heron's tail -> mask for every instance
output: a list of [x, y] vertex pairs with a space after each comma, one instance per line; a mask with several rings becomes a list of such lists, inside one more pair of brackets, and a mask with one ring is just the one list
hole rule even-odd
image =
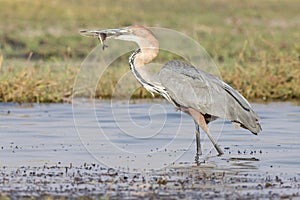
[[231, 122], [235, 125], [239, 126], [248, 130], [254, 134], [257, 135], [261, 130], [262, 132], [262, 128], [259, 122], [259, 120], [257, 114], [251, 109], [247, 115], [242, 115], [238, 116], [239, 118], [239, 120], [234, 120]]

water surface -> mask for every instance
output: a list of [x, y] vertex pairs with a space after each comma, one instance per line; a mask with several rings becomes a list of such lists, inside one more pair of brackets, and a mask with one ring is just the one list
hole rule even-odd
[[[24, 167], [36, 169], [43, 166], [55, 166], [74, 167], [79, 169], [87, 163], [95, 163], [103, 169], [114, 169], [129, 173], [150, 173], [159, 176], [169, 176], [166, 186], [173, 180], [183, 179], [189, 174], [210, 173], [232, 174], [229, 177], [236, 181], [232, 183], [223, 180], [221, 194], [225, 195], [224, 184], [235, 188], [240, 187], [242, 178], [248, 176], [247, 183], [243, 195], [253, 192], [262, 195], [268, 195], [269, 190], [276, 191], [281, 195], [294, 196], [299, 195], [300, 159], [300, 106], [290, 103], [253, 104], [254, 109], [260, 117], [263, 130], [257, 137], [246, 130], [234, 128], [230, 123], [223, 120], [218, 120], [210, 124], [211, 131], [225, 153], [220, 158], [205, 135], [201, 133], [201, 141], [204, 154], [199, 160], [198, 166], [195, 161], [194, 124], [190, 117], [174, 110], [172, 106], [163, 102], [141, 102], [136, 104], [101, 102], [92, 103], [79, 101], [74, 104], [39, 104], [21, 105], [10, 103], [0, 103], [0, 134], [1, 138], [0, 153], [2, 174], [9, 174], [20, 167]], [[21, 182], [17, 175], [7, 183], [3, 179], [2, 192], [16, 190], [14, 182]], [[179, 171], [186, 175], [178, 176], [177, 172]], [[89, 186], [91, 182], [84, 182], [85, 186]], [[280, 178], [282, 184], [277, 184]], [[173, 191], [173, 186], [168, 190]], [[61, 183], [58, 178], [57, 184]]]

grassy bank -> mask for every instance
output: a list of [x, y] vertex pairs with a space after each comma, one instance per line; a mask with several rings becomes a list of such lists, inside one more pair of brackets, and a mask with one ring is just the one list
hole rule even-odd
[[[81, 62], [98, 43], [96, 40], [91, 40], [79, 35], [78, 30], [88, 28], [94, 28], [98, 29], [120, 27], [135, 24], [164, 27], [174, 29], [187, 34], [200, 43], [209, 53], [218, 65], [224, 80], [237, 89], [247, 98], [252, 99], [281, 100], [300, 99], [300, 23], [300, 17], [297, 0], [284, 1], [274, 0], [260, 1], [256, 0], [248, 2], [242, 1], [204, 1], [200, 2], [196, 0], [186, 1], [171, 0], [165, 1], [138, 1], [120, 0], [114, 1], [106, 0], [100, 1], [92, 0], [87, 2], [82, 0], [74, 1], [15, 1], [1, 0], [0, 15], [0, 101], [35, 102], [60, 102], [70, 98], [72, 94], [72, 88]], [[113, 86], [128, 67], [125, 58], [120, 60], [120, 69], [111, 68], [100, 82], [96, 94], [97, 98], [105, 98], [111, 95]], [[148, 93], [143, 90], [137, 90], [134, 97], [151, 97]]]

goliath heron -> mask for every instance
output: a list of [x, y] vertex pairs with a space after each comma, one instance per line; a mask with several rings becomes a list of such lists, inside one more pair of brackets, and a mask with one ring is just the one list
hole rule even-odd
[[[249, 103], [240, 93], [218, 78], [208, 73], [194, 67], [184, 62], [177, 60], [173, 60], [164, 65], [160, 71], [156, 80], [152, 80], [143, 73], [139, 73], [137, 69], [142, 70], [144, 65], [151, 62], [157, 55], [159, 50], [159, 42], [150, 30], [142, 26], [135, 25], [123, 28], [102, 30], [82, 30], [81, 33], [87, 36], [98, 37], [102, 45], [103, 49], [107, 47], [103, 42], [108, 38], [136, 42], [140, 48], [133, 52], [129, 59], [130, 68], [137, 81], [147, 90], [151, 93], [158, 93], [178, 109], [190, 115], [193, 119], [195, 123], [196, 133], [197, 156], [202, 154], [200, 142], [200, 137], [199, 126], [205, 132], [220, 156], [223, 152], [209, 132], [208, 123], [218, 118], [229, 120], [235, 124], [250, 131], [255, 134], [261, 131], [261, 127], [259, 123], [257, 114], [253, 110]], [[220, 100], [221, 99], [226, 99], [226, 101]]]

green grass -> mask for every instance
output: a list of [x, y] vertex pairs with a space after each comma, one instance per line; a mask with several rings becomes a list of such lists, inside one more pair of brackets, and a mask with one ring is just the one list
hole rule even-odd
[[[184, 33], [193, 38], [205, 48], [218, 65], [224, 80], [240, 91], [248, 99], [283, 100], [300, 99], [300, 25], [299, 0], [280, 1], [282, 0], [249, 1], [234, 0], [230, 1], [222, 0], [204, 1], [192, 0], [188, 1], [180, 0], [168, 0], [164, 1], [154, 0], [133, 1], [127, 0], [104, 0], [100, 1], [94, 0], [87, 1], [79, 0], [73, 1], [69, 0], [63, 1], [0, 0], [0, 101], [35, 102], [60, 102], [70, 97], [76, 75], [79, 70], [80, 63], [99, 42], [79, 35], [79, 30], [97, 28], [95, 29], [113, 28], [137, 24], [170, 28]], [[112, 94], [113, 86], [121, 75], [128, 69], [127, 57], [120, 60], [118, 71], [112, 67], [100, 82], [96, 92], [96, 98], [107, 98]], [[151, 97], [148, 93], [140, 89], [135, 92], [134, 97]]]

